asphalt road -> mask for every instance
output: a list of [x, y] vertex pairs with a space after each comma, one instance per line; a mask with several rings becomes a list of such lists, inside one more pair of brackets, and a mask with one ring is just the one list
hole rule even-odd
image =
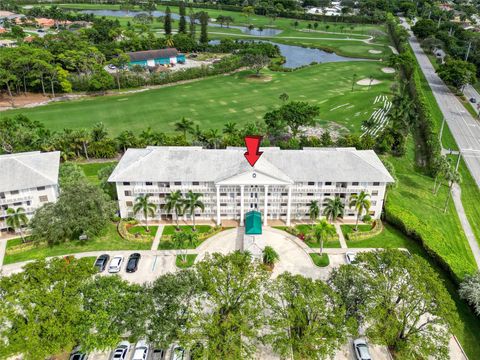
[[[480, 187], [480, 122], [472, 117], [471, 115], [437, 75], [433, 66], [421, 47], [416, 37], [410, 32], [409, 42], [413, 50], [423, 72], [431, 88], [439, 106], [455, 139], [465, 161], [478, 186]], [[408, 30], [410, 30], [410, 26], [401, 18], [402, 25]]]
[[476, 110], [477, 114], [479, 113], [480, 105], [480, 95], [472, 85], [469, 84], [464, 87], [463, 92], [466, 98], [470, 101], [471, 98], [474, 98], [476, 101], [476, 103], [471, 103], [472, 107]]

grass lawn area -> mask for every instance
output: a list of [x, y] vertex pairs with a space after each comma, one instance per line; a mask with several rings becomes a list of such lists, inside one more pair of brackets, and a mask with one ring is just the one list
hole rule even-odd
[[128, 232], [132, 234], [136, 234], [147, 235], [153, 238], [154, 238], [156, 233], [158, 229], [158, 226], [149, 226], [149, 232], [147, 232], [146, 226], [139, 225], [141, 226], [133, 226], [128, 228]]
[[325, 267], [329, 265], [329, 259], [328, 254], [325, 254], [325, 253], [320, 256], [319, 254], [315, 253], [311, 253], [309, 254], [313, 261], [316, 266], [321, 267]]
[[[166, 225], [163, 230], [162, 236], [163, 235], [171, 235], [175, 233], [176, 231], [176, 226], [174, 225]], [[209, 225], [196, 225], [196, 232], [200, 234], [203, 233], [208, 232], [213, 227]], [[193, 231], [192, 226], [186, 225], [180, 225], [179, 227], [181, 231], [189, 232]]]
[[[355, 225], [340, 225], [342, 232], [346, 239], [347, 239], [349, 234], [355, 231]], [[358, 226], [358, 230], [356, 231], [363, 232], [367, 232], [371, 230], [372, 229], [372, 225], [366, 224], [359, 224]]]
[[462, 191], [461, 196], [463, 206], [471, 227], [478, 243], [480, 244], [480, 192], [478, 187], [475, 181], [471, 175], [465, 163], [462, 158], [459, 168], [459, 171], [462, 177], [461, 190]]
[[[193, 120], [205, 130], [211, 128], [222, 129], [224, 124], [232, 119], [240, 126], [252, 121], [263, 119], [264, 114], [282, 103], [277, 97], [287, 89], [291, 100], [307, 101], [318, 104], [321, 116], [317, 120], [319, 124], [326, 126], [337, 124], [354, 133], [360, 133], [362, 121], [368, 119], [373, 111], [378, 107], [373, 104], [375, 97], [382, 94], [390, 94], [390, 86], [393, 81], [393, 75], [381, 72], [382, 63], [357, 61], [359, 62], [328, 63], [312, 66], [288, 73], [264, 71], [265, 75], [271, 76], [273, 80], [266, 82], [251, 81], [248, 77], [252, 72], [246, 71], [227, 76], [217, 76], [189, 83], [131, 94], [99, 97], [67, 102], [50, 104], [40, 107], [2, 112], [0, 117], [21, 113], [32, 119], [44, 123], [50, 130], [60, 130], [66, 128], [89, 128], [100, 121], [104, 123], [112, 135], [116, 135], [126, 128], [138, 133], [150, 126], [155, 129], [169, 133], [174, 133], [174, 123], [184, 116]], [[351, 92], [352, 73], [357, 73], [357, 80], [371, 76], [383, 82], [370, 88], [358, 86]], [[96, 164], [88, 164], [87, 168], [90, 173], [95, 171]]]
[[103, 234], [95, 238], [89, 240], [83, 243], [79, 241], [73, 241], [51, 246], [46, 245], [42, 245], [20, 252], [9, 254], [8, 249], [21, 243], [21, 239], [14, 239], [7, 242], [7, 248], [4, 260], [4, 265], [12, 263], [55, 256], [91, 251], [116, 250], [149, 250], [151, 246], [151, 241], [147, 242], [143, 242], [129, 241], [121, 238], [116, 229], [116, 224], [110, 223]]
[[194, 263], [197, 256], [197, 254], [188, 254], [186, 260], [186, 262], [183, 261], [183, 256], [179, 255], [176, 256], [176, 266], [179, 268], [187, 268], [193, 266]]
[[85, 175], [90, 182], [94, 184], [99, 184], [98, 173], [101, 169], [111, 165], [115, 165], [117, 164], [116, 160], [111, 162], [107, 162], [87, 163], [78, 163], [78, 165], [83, 171]]

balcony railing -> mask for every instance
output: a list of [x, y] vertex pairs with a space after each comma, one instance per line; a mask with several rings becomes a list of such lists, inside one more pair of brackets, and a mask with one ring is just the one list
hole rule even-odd
[[0, 205], [5, 204], [11, 204], [15, 203], [28, 201], [33, 199], [33, 196], [29, 195], [25, 196], [17, 197], [13, 197], [4, 199], [0, 199]]

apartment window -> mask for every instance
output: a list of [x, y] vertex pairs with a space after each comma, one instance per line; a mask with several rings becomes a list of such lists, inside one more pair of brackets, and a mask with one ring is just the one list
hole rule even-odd
[[15, 195], [19, 194], [19, 191], [17, 190], [13, 191], [10, 192], [11, 195]]
[[41, 187], [37, 187], [38, 192], [39, 191], [41, 191], [45, 190], [45, 186], [39, 186]]
[[198, 182], [192, 182], [193, 187], [194, 186], [197, 186], [201, 184]]
[[326, 187], [327, 186], [331, 186], [332, 184], [332, 182], [325, 182]]
[[288, 196], [288, 193], [287, 192], [283, 192], [282, 194], [281, 192], [281, 196]]
[[126, 206], [130, 207], [133, 206], [133, 202], [131, 201], [126, 201]]
[[176, 181], [175, 183], [174, 181], [174, 185], [182, 185], [182, 182], [180, 182]]
[[220, 193], [220, 196], [227, 196], [227, 193], [223, 192], [224, 193]]
[[345, 194], [340, 194], [340, 198], [345, 198], [346, 197]]
[[375, 211], [370, 211], [369, 214], [371, 216], [375, 216]]
[[27, 201], [26, 203], [28, 207], [29, 206], [31, 205], [31, 201]]
[[39, 201], [42, 202], [48, 202], [48, 196], [46, 195], [41, 195], [43, 196], [39, 196]]
[[132, 196], [132, 192], [127, 190], [128, 191], [124, 191], [124, 195], [127, 196]]
[[5, 199], [5, 193], [4, 192], [0, 192], [0, 199]]
[[307, 193], [307, 196], [314, 196], [314, 194], [312, 193]]
[[129, 186], [130, 184], [130, 182], [123, 182], [124, 187], [125, 186]]
[[378, 201], [371, 201], [371, 205], [374, 206], [376, 206], [377, 202]]
[[372, 196], [377, 196], [378, 195], [378, 191], [372, 191], [372, 195], [371, 193]]
[[330, 196], [332, 194], [328, 193], [325, 193], [322, 195], [326, 196]]
[[22, 204], [22, 202], [16, 202], [18, 203], [14, 203], [13, 206], [21, 206]]
[[282, 213], [279, 215], [283, 216], [287, 216], [287, 214], [286, 213]]
[[378, 186], [381, 184], [378, 182], [373, 182], [373, 186]]
[[358, 186], [359, 184], [359, 182], [352, 182], [352, 186]]
[[221, 203], [220, 205], [221, 207], [225, 207], [228, 205], [225, 203]]
[[153, 185], [153, 183], [151, 182], [146, 182], [146, 185], [149, 186]]
[[308, 186], [314, 186], [315, 184], [315, 182], [308, 182]]
[[288, 206], [287, 203], [281, 203], [281, 206]]

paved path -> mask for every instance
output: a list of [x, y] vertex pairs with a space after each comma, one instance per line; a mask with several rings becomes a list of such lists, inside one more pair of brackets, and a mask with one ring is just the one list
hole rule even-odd
[[152, 244], [151, 249], [152, 251], [157, 250], [160, 242], [161, 237], [163, 233], [164, 227], [164, 225], [159, 225]]
[[455, 207], [461, 223], [463, 229], [468, 241], [478, 268], [480, 269], [480, 248], [467, 217], [461, 200], [461, 188], [458, 184], [454, 184], [452, 191], [452, 196]]
[[348, 248], [345, 238], [341, 229], [341, 227], [339, 223], [334, 223], [334, 225], [336, 229], [336, 231], [339, 237], [340, 244], [342, 249], [344, 249]]
[[402, 26], [409, 31], [410, 36], [408, 40], [413, 50], [419, 64], [429, 84], [446, 121], [469, 169], [478, 186], [480, 187], [480, 126], [478, 121], [465, 109], [463, 105], [455, 96], [437, 75], [433, 66], [421, 47], [417, 39], [410, 30], [410, 26], [406, 23], [405, 19], [401, 18]]

